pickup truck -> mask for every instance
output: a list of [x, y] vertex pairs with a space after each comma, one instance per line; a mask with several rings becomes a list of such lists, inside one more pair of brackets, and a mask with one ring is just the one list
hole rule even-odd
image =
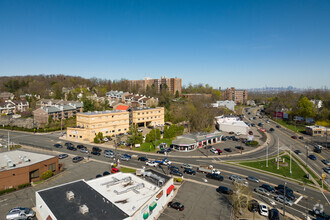
[[212, 165], [200, 165], [197, 169], [198, 172], [209, 173], [219, 174], [222, 173], [218, 170], [214, 169]]

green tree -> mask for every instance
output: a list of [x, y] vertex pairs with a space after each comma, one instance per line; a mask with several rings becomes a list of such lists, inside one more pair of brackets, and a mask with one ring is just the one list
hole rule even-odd
[[175, 98], [179, 98], [180, 96], [178, 89], [175, 94]]
[[84, 97], [82, 101], [83, 101], [84, 108], [84, 112], [93, 111], [95, 111], [95, 106], [92, 100], [85, 98]]
[[316, 113], [314, 104], [313, 103], [309, 101], [307, 97], [304, 96], [299, 100], [297, 109], [296, 111], [297, 115], [301, 116], [302, 117], [314, 117]]
[[134, 144], [142, 144], [143, 142], [143, 137], [142, 133], [138, 131], [137, 126], [131, 126], [130, 129], [129, 133], [132, 134], [128, 137], [127, 142], [128, 143], [133, 145]]

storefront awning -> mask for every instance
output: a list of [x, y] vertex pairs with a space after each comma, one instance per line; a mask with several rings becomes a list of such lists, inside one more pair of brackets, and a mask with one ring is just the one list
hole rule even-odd
[[157, 205], [157, 203], [155, 201], [153, 202], [149, 205], [149, 210], [152, 211], [154, 210]]
[[148, 212], [144, 212], [143, 214], [143, 218], [146, 219], [149, 217], [149, 213]]
[[167, 194], [170, 194], [173, 189], [174, 189], [174, 185], [171, 185], [167, 190]]

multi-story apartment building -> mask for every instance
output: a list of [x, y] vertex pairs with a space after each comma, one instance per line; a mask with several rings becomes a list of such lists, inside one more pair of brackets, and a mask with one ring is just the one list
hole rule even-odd
[[158, 107], [156, 108], [152, 108], [138, 109], [132, 110], [132, 124], [135, 125], [147, 127], [145, 126], [157, 126], [164, 125], [164, 108], [162, 107]]
[[235, 87], [230, 87], [232, 88], [228, 88], [225, 90], [221, 91], [223, 99], [226, 100], [231, 100], [235, 102], [237, 104], [246, 104], [248, 99], [248, 91], [246, 90], [236, 90]]
[[142, 80], [131, 80], [129, 81], [129, 85], [130, 89], [136, 88], [140, 90], [141, 91], [146, 91], [147, 87], [152, 88], [154, 87], [158, 93], [163, 90], [166, 90], [175, 95], [178, 90], [179, 95], [181, 94], [182, 88], [182, 79], [180, 78], [167, 78], [163, 76], [161, 79], [157, 79], [145, 78]]
[[114, 110], [116, 111], [87, 112], [83, 113], [78, 113], [76, 117], [77, 117], [77, 126], [73, 127], [67, 128], [67, 138], [70, 140], [75, 140], [79, 141], [80, 140], [93, 141], [95, 136], [100, 132], [102, 132], [104, 136], [111, 136], [115, 134], [123, 133], [128, 132], [129, 128], [129, 111]]
[[19, 112], [23, 112], [28, 110], [29, 106], [29, 102], [23, 99], [19, 100], [13, 100], [7, 99], [9, 100], [0, 101], [0, 113], [3, 114], [15, 114]]

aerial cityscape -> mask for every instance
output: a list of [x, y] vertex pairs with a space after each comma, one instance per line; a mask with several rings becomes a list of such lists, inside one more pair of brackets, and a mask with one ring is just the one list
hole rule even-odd
[[100, 0], [40, 1], [0, 0], [0, 219], [12, 220], [27, 219], [50, 220], [158, 219], [162, 220], [185, 219], [230, 220], [263, 219], [280, 220], [289, 219], [330, 220], [330, 144], [328, 138], [330, 131], [330, 1], [254, 1], [200, 1]]

